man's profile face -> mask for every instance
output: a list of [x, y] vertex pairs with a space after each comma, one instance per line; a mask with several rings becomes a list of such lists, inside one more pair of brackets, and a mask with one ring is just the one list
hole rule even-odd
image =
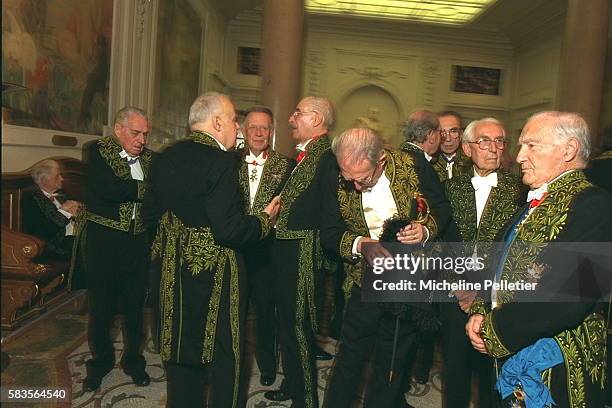
[[313, 137], [313, 133], [315, 121], [319, 113], [314, 110], [312, 104], [307, 101], [303, 100], [297, 105], [295, 110], [289, 118], [288, 122], [291, 130], [293, 139], [300, 143], [305, 142]]
[[115, 125], [114, 130], [119, 142], [128, 155], [135, 157], [141, 154], [147, 141], [150, 129], [148, 121], [140, 115], [133, 114], [128, 116], [124, 123], [119, 123]]
[[440, 135], [439, 128], [431, 131], [430, 132], [427, 136], [426, 142], [424, 146], [424, 150], [430, 155], [434, 155], [437, 152], [440, 145]]
[[379, 168], [384, 157], [379, 160], [376, 164], [372, 164], [369, 160], [365, 159], [357, 160], [349, 156], [344, 155], [344, 156], [337, 159], [340, 170], [341, 176], [345, 182], [348, 182], [353, 184], [356, 190], [360, 192], [371, 188], [376, 184], [380, 176]]
[[245, 123], [246, 143], [253, 152], [261, 152], [267, 149], [269, 145], [271, 134], [272, 136], [272, 121], [269, 115], [264, 112], [250, 112], [245, 119]]
[[505, 141], [505, 132], [502, 126], [494, 123], [482, 123], [475, 128], [472, 142], [485, 141], [489, 141], [487, 149], [481, 148], [478, 143], [463, 143], [464, 154], [471, 158], [474, 165], [481, 173], [489, 173], [496, 170], [500, 167], [502, 155], [504, 149], [497, 146], [495, 141], [501, 140]]
[[556, 142], [550, 133], [552, 130], [552, 123], [546, 123], [545, 117], [527, 122], [519, 138], [520, 149], [518, 153], [516, 161], [520, 164], [523, 177], [522, 176], [523, 183], [534, 189], [538, 188], [563, 173], [565, 162], [563, 158], [565, 149], [564, 141]]
[[235, 145], [239, 126], [234, 105], [229, 99], [224, 98], [222, 102], [222, 110], [219, 116], [220, 129], [219, 131], [221, 140], [220, 141], [228, 150]]
[[55, 166], [51, 168], [49, 173], [43, 182], [44, 184], [42, 187], [48, 192], [52, 193], [62, 188], [63, 176], [62, 178], [59, 166]]
[[456, 116], [450, 115], [439, 117], [440, 126], [441, 132], [440, 130], [441, 137], [440, 150], [447, 155], [451, 155], [458, 150], [460, 143], [462, 131], [460, 120]]

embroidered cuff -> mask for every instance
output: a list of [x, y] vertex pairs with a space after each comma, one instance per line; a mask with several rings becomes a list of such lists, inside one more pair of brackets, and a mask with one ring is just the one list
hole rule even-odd
[[262, 239], [266, 237], [269, 233], [272, 227], [272, 225], [270, 219], [270, 217], [263, 211], [258, 214], [254, 215], [259, 219], [261, 227], [261, 234], [260, 239]]
[[138, 199], [142, 200], [144, 197], [146, 189], [146, 183], [141, 181], [137, 181], [137, 188], [138, 192], [137, 195]]
[[486, 315], [481, 327], [480, 334], [485, 344], [487, 350], [491, 356], [495, 358], [499, 358], [507, 356], [512, 354], [504, 345], [500, 339], [495, 331], [493, 317], [495, 313], [491, 312]]
[[474, 301], [470, 309], [469, 313], [470, 315], [479, 314], [486, 316], [488, 312], [484, 299], [477, 297]]
[[344, 259], [351, 260], [355, 259], [355, 256], [353, 254], [353, 244], [355, 240], [359, 237], [358, 235], [348, 231], [345, 231], [341, 238], [338, 251], [340, 256]]
[[427, 239], [430, 240], [430, 239], [434, 239], [437, 235], [438, 231], [438, 227], [435, 219], [430, 213], [427, 218], [427, 220], [424, 225], [426, 228], [429, 234]]

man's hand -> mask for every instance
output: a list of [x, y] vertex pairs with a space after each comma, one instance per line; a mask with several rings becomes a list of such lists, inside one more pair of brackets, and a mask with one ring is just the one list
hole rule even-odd
[[[373, 267], [374, 259], [377, 258], [382, 258], [391, 257], [392, 255], [380, 244], [378, 240], [367, 237], [361, 237], [357, 245], [357, 252], [361, 253], [364, 258], [369, 265]], [[365, 243], [367, 245], [362, 245]]]
[[425, 231], [425, 227], [421, 224], [413, 221], [411, 224], [404, 226], [397, 234], [397, 240], [402, 243], [407, 244], [415, 244], [422, 243], [426, 236]]
[[280, 196], [275, 196], [265, 208], [263, 211], [269, 216], [270, 220], [273, 225], [276, 223], [276, 219], [279, 211], [280, 209]]
[[473, 314], [469, 319], [465, 327], [466, 333], [474, 349], [480, 353], [487, 354], [485, 344], [480, 335], [480, 331], [482, 323], [484, 320], [484, 316], [481, 314]]
[[463, 312], [468, 313], [472, 305], [477, 294], [477, 291], [463, 291], [457, 290], [452, 293], [457, 299], [460, 307]]
[[79, 212], [82, 206], [80, 202], [72, 200], [67, 200], [59, 207], [63, 210], [68, 212], [74, 216], [76, 216]]

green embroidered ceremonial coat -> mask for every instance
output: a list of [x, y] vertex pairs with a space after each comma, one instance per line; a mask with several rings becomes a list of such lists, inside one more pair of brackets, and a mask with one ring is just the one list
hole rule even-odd
[[[245, 215], [242, 193], [238, 180], [238, 164], [235, 152], [222, 151], [216, 141], [207, 133], [193, 132], [188, 138], [165, 149], [155, 161], [151, 171], [150, 186], [146, 196], [144, 214], [148, 223], [153, 224], [160, 220], [152, 252], [161, 265], [160, 304], [160, 354], [163, 361], [189, 365], [215, 364], [216, 344], [222, 342], [230, 344], [234, 355], [235, 370], [228, 380], [234, 383], [234, 404], [238, 392], [246, 300], [243, 259], [237, 249], [264, 238], [272, 228], [265, 212], [253, 216]], [[218, 328], [218, 322], [229, 320], [229, 328]]]
[[[332, 223], [322, 230], [321, 239], [325, 249], [343, 258], [346, 277], [344, 284], [344, 290], [347, 295], [354, 284], [360, 286], [363, 273], [361, 263], [357, 257], [353, 256], [352, 249], [353, 242], [360, 236], [368, 237], [370, 233], [364, 216], [361, 193], [344, 183], [339, 183], [337, 190], [337, 200], [344, 225], [337, 223]], [[412, 156], [403, 152], [387, 150], [388, 159], [384, 172], [390, 183], [391, 190], [397, 209], [397, 213], [400, 218], [414, 219], [416, 215], [416, 202], [414, 198], [414, 193], [421, 193], [421, 183]], [[434, 217], [429, 217], [425, 225], [430, 233], [430, 239], [434, 239], [438, 232], [438, 220]]]
[[[453, 178], [459, 175], [464, 174], [472, 174], [471, 171], [473, 167], [470, 158], [466, 156], [460, 148], [456, 153], [455, 160], [452, 168], [452, 172]], [[441, 182], [442, 182], [448, 179], [448, 173], [446, 167], [447, 161], [442, 157], [443, 153], [441, 153], [433, 160], [435, 160], [432, 164]]]
[[592, 276], [599, 268], [588, 260], [569, 264], [559, 251], [553, 252], [550, 244], [557, 243], [612, 242], [612, 196], [588, 182], [582, 171], [574, 171], [563, 175], [548, 186], [548, 194], [542, 202], [517, 228], [517, 236], [510, 246], [503, 268], [501, 279], [510, 282], [526, 281], [539, 284], [533, 292], [514, 292], [503, 290], [498, 292], [498, 301], [501, 305], [489, 312], [483, 302], [477, 302], [472, 308], [472, 312], [486, 315], [480, 331], [488, 352], [494, 357], [504, 359], [541, 338], [553, 337], [563, 353], [564, 363], [547, 370], [543, 373], [544, 382], [550, 387], [553, 398], [558, 405], [571, 408], [598, 407], [603, 406], [603, 390], [606, 374], [606, 322], [603, 304], [588, 300], [577, 302], [557, 301], [535, 303], [528, 300], [550, 288], [555, 288], [561, 279], [580, 283], [568, 288], [575, 290], [590, 287]]
[[248, 164], [243, 158], [248, 154], [248, 148], [245, 148], [238, 152], [240, 157], [239, 180], [242, 189], [246, 211], [250, 214], [256, 214], [262, 211], [274, 197], [280, 193], [291, 173], [295, 165], [294, 160], [290, 159], [275, 151], [271, 150], [268, 152], [268, 156], [262, 170], [261, 179], [251, 208], [250, 203]]

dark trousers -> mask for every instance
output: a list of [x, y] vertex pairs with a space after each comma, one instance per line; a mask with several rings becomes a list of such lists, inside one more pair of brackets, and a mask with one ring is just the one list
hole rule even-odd
[[314, 408], [318, 406], [316, 367], [313, 354], [314, 338], [311, 326], [306, 288], [300, 287], [298, 283], [299, 255], [299, 240], [275, 240], [272, 247], [272, 261], [276, 276], [275, 289], [279, 329], [279, 343], [281, 347], [283, 368], [285, 377], [280, 389], [293, 398], [293, 407], [301, 407]]
[[86, 270], [90, 312], [89, 317], [88, 342], [93, 358], [87, 362], [88, 373], [95, 375], [104, 375], [114, 366], [114, 350], [110, 335], [116, 304], [119, 300], [125, 316], [124, 336], [125, 348], [121, 362], [125, 372], [143, 370], [146, 364], [140, 350], [143, 342], [143, 312], [146, 276], [148, 264], [148, 246], [144, 234], [134, 235], [130, 232], [124, 232], [89, 222], [87, 227], [86, 246]]
[[276, 358], [276, 339], [277, 323], [274, 290], [274, 282], [275, 274], [272, 268], [269, 255], [270, 248], [269, 245], [258, 245], [255, 250], [249, 251], [245, 254], [245, 258], [249, 280], [250, 294], [256, 313], [256, 360], [260, 371], [262, 375], [275, 376], [277, 363]]
[[465, 332], [465, 325], [468, 320], [468, 315], [463, 312], [455, 302], [440, 304], [441, 311], [440, 315], [442, 323], [441, 332], [441, 339], [444, 362], [443, 377], [443, 407], [450, 408], [465, 408], [469, 407], [472, 379], [472, 374], [476, 372], [478, 379], [479, 401], [477, 407], [487, 408], [492, 406], [493, 382], [492, 383], [493, 365], [492, 359], [474, 350]]
[[[230, 290], [230, 263], [226, 263], [218, 313], [212, 362], [208, 365], [170, 362], [166, 362], [167, 386], [167, 403], [166, 408], [202, 408], [205, 402], [204, 384], [209, 383], [210, 391], [208, 408], [243, 408], [246, 403], [246, 380], [249, 373], [244, 368], [243, 362], [246, 310], [246, 281], [239, 275], [239, 307], [238, 328], [240, 336], [235, 345], [232, 337], [230, 311], [230, 298], [234, 295]], [[238, 379], [236, 375], [236, 356], [233, 349], [237, 345], [239, 349], [238, 362]], [[194, 318], [198, 311], [190, 310], [188, 313], [185, 309], [185, 319]], [[242, 260], [239, 256], [238, 261], [240, 274], [244, 272]], [[194, 293], [186, 289], [182, 293], [188, 297]], [[236, 377], [238, 381], [235, 388]]]
[[[349, 299], [345, 306], [345, 312], [339, 349], [327, 389], [323, 406], [329, 408], [351, 407], [357, 397], [356, 392], [361, 381], [365, 364], [371, 352], [374, 351], [373, 370], [366, 390], [365, 407], [397, 408], [405, 405], [404, 393], [406, 378], [408, 372], [406, 362], [413, 347], [417, 329], [409, 319], [405, 318], [400, 319], [396, 354], [391, 368], [392, 351], [397, 317], [382, 310], [378, 304], [361, 302], [361, 289], [354, 285]], [[390, 369], [393, 369], [393, 379], [389, 382]]]

